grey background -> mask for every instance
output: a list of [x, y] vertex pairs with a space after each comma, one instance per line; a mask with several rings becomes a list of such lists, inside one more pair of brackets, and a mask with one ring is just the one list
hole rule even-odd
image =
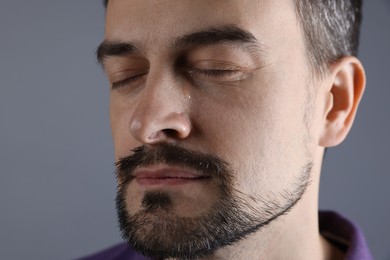
[[[24, 1], [0, 0], [0, 259], [72, 259], [101, 249], [121, 241], [117, 227], [114, 204], [115, 188], [113, 156], [108, 114], [108, 84], [101, 70], [94, 60], [95, 48], [103, 37], [104, 13], [100, 0], [67, 1], [49, 0]], [[389, 239], [390, 229], [390, 177], [388, 169], [390, 140], [389, 136], [390, 88], [388, 81], [390, 70], [390, 2], [383, 0], [367, 0], [364, 8], [365, 16], [361, 40], [361, 59], [365, 65], [368, 77], [367, 89], [356, 120], [354, 128], [345, 143], [329, 152], [326, 159], [321, 186], [320, 207], [337, 210], [357, 222], [361, 226], [376, 259], [390, 259]]]

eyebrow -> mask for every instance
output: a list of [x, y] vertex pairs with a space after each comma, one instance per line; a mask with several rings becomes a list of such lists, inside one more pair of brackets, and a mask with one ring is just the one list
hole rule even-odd
[[[199, 46], [204, 46], [218, 44], [233, 44], [241, 47], [248, 48], [252, 51], [254, 50], [265, 52], [264, 47], [256, 38], [253, 34], [246, 30], [233, 25], [226, 25], [221, 27], [212, 27], [208, 29], [191, 33], [180, 37], [173, 42], [172, 46], [177, 49], [182, 49]], [[140, 51], [136, 44], [132, 42], [127, 42], [104, 40], [98, 47], [96, 53], [97, 59], [99, 63], [103, 63], [104, 59], [111, 56], [121, 56], [139, 53]]]
[[192, 33], [184, 36], [177, 39], [173, 45], [177, 48], [183, 48], [195, 46], [211, 45], [216, 44], [230, 43], [235, 44], [250, 45], [255, 46], [260, 44], [253, 34], [246, 30], [233, 25], [226, 25], [221, 27], [214, 27], [204, 30]]
[[98, 61], [98, 62], [102, 64], [105, 58], [112, 56], [122, 56], [132, 54], [140, 52], [139, 51], [135, 44], [131, 42], [126, 42], [114, 41], [104, 40], [98, 47], [96, 51], [96, 57]]

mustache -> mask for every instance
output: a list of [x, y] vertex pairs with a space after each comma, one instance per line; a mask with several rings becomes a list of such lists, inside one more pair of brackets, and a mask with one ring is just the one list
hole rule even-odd
[[150, 166], [157, 164], [164, 164], [172, 166], [177, 166], [185, 168], [189, 168], [199, 172], [206, 177], [214, 177], [218, 179], [225, 179], [232, 176], [229, 164], [217, 156], [187, 149], [173, 144], [161, 144], [152, 147], [145, 145], [134, 148], [129, 156], [121, 158], [115, 163], [116, 169], [116, 177], [124, 184], [130, 181], [134, 178], [133, 173], [136, 168]]

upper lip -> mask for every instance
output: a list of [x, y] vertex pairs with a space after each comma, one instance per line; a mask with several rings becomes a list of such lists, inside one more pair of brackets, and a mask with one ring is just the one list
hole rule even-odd
[[165, 179], [172, 178], [193, 179], [203, 178], [207, 177], [195, 171], [193, 171], [177, 167], [166, 166], [164, 167], [142, 167], [134, 171], [133, 176], [137, 179]]

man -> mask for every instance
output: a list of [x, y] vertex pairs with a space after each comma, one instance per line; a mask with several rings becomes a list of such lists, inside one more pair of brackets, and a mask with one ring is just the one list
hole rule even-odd
[[107, 5], [105, 39], [96, 52], [111, 82], [110, 113], [117, 169], [118, 193], [116, 200], [120, 227], [125, 243], [86, 259], [357, 259], [372, 259], [360, 231], [351, 223], [335, 213], [327, 212], [318, 213], [318, 194], [321, 165], [325, 148], [337, 145], [345, 139], [352, 125], [365, 85], [364, 69], [356, 56], [361, 16], [361, 2], [357, 0], [334, 1], [306, 0], [110, 0]]

